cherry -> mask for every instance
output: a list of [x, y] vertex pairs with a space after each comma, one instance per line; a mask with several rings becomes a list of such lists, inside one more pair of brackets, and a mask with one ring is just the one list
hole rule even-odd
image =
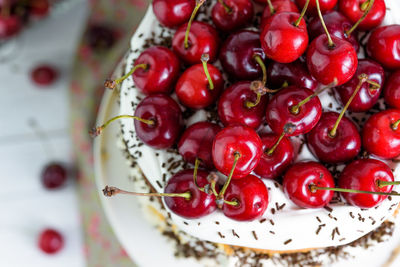
[[13, 15], [6, 16], [2, 15], [0, 15], [0, 39], [6, 39], [16, 35], [18, 33], [19, 33], [22, 27], [22, 24], [20, 20], [17, 16]]
[[94, 24], [89, 27], [85, 36], [86, 41], [90, 47], [97, 51], [104, 51], [112, 47], [113, 45], [116, 41], [116, 33], [114, 29], [108, 25], [104, 24]]
[[167, 27], [174, 28], [179, 26], [188, 21], [194, 9], [196, 4], [195, 0], [153, 0], [152, 5], [154, 13], [159, 22], [163, 25]]
[[276, 0], [272, 3], [269, 1], [263, 12], [261, 20], [261, 24], [260, 29], [263, 29], [265, 25], [265, 21], [270, 17], [273, 15], [284, 12], [290, 12], [299, 13], [299, 11], [296, 5], [296, 4], [289, 0]]
[[32, 70], [30, 75], [32, 80], [36, 85], [43, 86], [50, 86], [57, 80], [58, 76], [58, 72], [56, 68], [52, 66], [48, 65], [44, 64], [46, 65], [39, 65], [37, 66]]
[[283, 178], [283, 189], [288, 198], [297, 205], [303, 208], [321, 208], [327, 205], [331, 200], [334, 192], [326, 190], [319, 190], [315, 191], [311, 190], [310, 186], [313, 185], [324, 187], [334, 187], [334, 181], [330, 172], [322, 165], [319, 163], [310, 161], [308, 162], [300, 162], [293, 165], [288, 169]]
[[43, 185], [48, 189], [53, 189], [61, 187], [65, 182], [67, 179], [67, 172], [65, 168], [61, 164], [57, 163], [50, 163], [43, 169], [42, 174], [41, 176]]
[[393, 72], [389, 77], [386, 83], [384, 93], [384, 98], [386, 103], [390, 106], [395, 108], [400, 109], [400, 69], [399, 71]]
[[373, 29], [381, 24], [385, 16], [386, 12], [385, 0], [341, 0], [339, 2], [339, 8], [340, 12], [346, 16], [352, 23], [356, 23], [364, 14], [367, 9], [369, 4], [373, 1], [372, 7], [370, 11], [363, 21], [358, 25], [359, 29], [364, 31]]
[[[198, 64], [194, 65], [187, 69], [185, 71], [181, 76], [178, 81], [175, 88], [175, 92], [180, 102], [184, 105], [190, 108], [197, 109], [205, 108], [215, 102], [215, 101], [219, 96], [221, 91], [223, 90], [224, 82], [222, 75], [218, 69], [212, 65], [206, 63], [206, 73], [202, 64]], [[207, 75], [209, 76], [212, 82], [210, 84]], [[206, 74], [207, 72], [210, 74]]]
[[377, 113], [371, 116], [367, 121], [364, 126], [362, 135], [363, 139], [363, 145], [366, 150], [374, 155], [384, 159], [389, 159], [394, 158], [400, 155], [400, 130], [399, 126], [400, 120], [400, 111], [393, 109], [389, 109]]
[[[319, 0], [320, 9], [322, 13], [324, 13], [328, 11], [333, 9], [336, 5], [338, 0]], [[309, 7], [307, 12], [313, 15], [316, 15], [318, 11], [317, 2], [316, 0], [311, 0], [309, 3]], [[303, 8], [307, 1], [308, 0], [295, 0], [295, 1], [299, 8]]]
[[290, 63], [286, 63], [272, 62], [268, 65], [267, 72], [268, 85], [273, 88], [280, 88], [285, 85], [292, 85], [298, 87], [304, 87], [313, 91], [317, 89], [318, 82], [308, 73], [307, 66], [299, 60]]
[[31, 0], [30, 2], [29, 0], [30, 9], [29, 11], [31, 15], [35, 16], [36, 17], [42, 17], [47, 16], [50, 10], [50, 4], [48, 0]]
[[248, 0], [219, 0], [212, 9], [211, 17], [214, 24], [219, 30], [229, 32], [235, 30], [251, 23], [254, 14], [252, 1]]
[[371, 208], [376, 206], [388, 197], [385, 195], [380, 195], [375, 193], [390, 193], [393, 187], [391, 184], [387, 185], [383, 182], [393, 182], [394, 178], [393, 174], [389, 167], [384, 163], [375, 159], [361, 159], [352, 162], [345, 167], [340, 176], [338, 182], [339, 187], [346, 189], [355, 190], [370, 191], [365, 193], [348, 193], [344, 192], [340, 194], [352, 205], [362, 208]]
[[365, 112], [372, 108], [377, 102], [379, 98], [383, 85], [385, 77], [384, 69], [377, 63], [371, 60], [367, 59], [360, 59], [358, 65], [357, 70], [353, 78], [346, 83], [340, 86], [335, 88], [335, 90], [339, 96], [341, 102], [346, 103], [354, 92], [359, 82], [359, 75], [365, 73], [368, 77], [368, 81], [364, 83], [350, 104], [348, 108], [350, 111], [359, 112]]
[[211, 153], [213, 141], [215, 136], [222, 128], [218, 125], [210, 122], [202, 121], [194, 124], [188, 127], [183, 134], [178, 143], [178, 149], [179, 153], [185, 161], [190, 163], [195, 164], [196, 159], [201, 159], [201, 164], [209, 169], [213, 169], [214, 167]]
[[392, 25], [382, 26], [375, 29], [370, 36], [367, 45], [367, 51], [368, 55], [383, 65], [384, 68], [393, 69], [400, 68], [400, 25]]
[[239, 180], [233, 180], [228, 187], [225, 194], [225, 200], [235, 204], [224, 204], [222, 210], [225, 216], [238, 221], [248, 221], [256, 219], [263, 215], [268, 205], [268, 190], [263, 182], [257, 177], [253, 175], [249, 175]]
[[262, 67], [257, 60], [257, 56], [264, 63], [266, 58], [264, 51], [262, 49], [258, 32], [247, 30], [240, 30], [230, 35], [222, 45], [219, 57], [221, 63], [224, 69], [233, 79], [242, 80], [253, 80], [262, 76]]
[[44, 252], [48, 254], [54, 254], [58, 252], [63, 248], [64, 244], [64, 240], [61, 234], [57, 231], [53, 229], [46, 229], [40, 234], [39, 238], [38, 243], [39, 248]]

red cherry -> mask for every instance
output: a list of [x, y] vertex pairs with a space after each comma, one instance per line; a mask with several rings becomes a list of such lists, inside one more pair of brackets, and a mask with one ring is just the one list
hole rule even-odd
[[13, 15], [7, 16], [1, 16], [0, 14], [0, 39], [6, 39], [16, 35], [18, 33], [19, 33], [22, 27], [22, 24], [18, 16]]
[[104, 51], [111, 48], [117, 40], [117, 33], [115, 29], [109, 25], [107, 24], [91, 24], [93, 25], [89, 25], [89, 27], [85, 35], [85, 37], [86, 41], [90, 48], [100, 51]]
[[400, 110], [388, 109], [377, 113], [371, 116], [367, 121], [364, 126], [362, 135], [364, 148], [369, 152], [381, 158], [385, 159], [389, 159], [394, 158], [400, 155], [400, 129], [398, 125], [400, 121]]
[[178, 81], [175, 88], [175, 92], [180, 102], [184, 105], [190, 108], [197, 109], [205, 108], [215, 102], [219, 96], [221, 91], [223, 90], [224, 82], [222, 75], [218, 69], [212, 65], [207, 64], [207, 68], [213, 82], [214, 87], [211, 91], [209, 83], [202, 64], [196, 64], [185, 70], [185, 71], [181, 76]]
[[48, 254], [54, 254], [58, 252], [63, 248], [64, 244], [64, 240], [61, 234], [57, 231], [53, 229], [46, 229], [40, 234], [39, 238], [38, 243], [40, 249], [44, 252]]
[[235, 168], [233, 172], [233, 179], [243, 178], [251, 173], [257, 165], [260, 159], [262, 151], [262, 143], [260, 138], [256, 132], [250, 127], [242, 125], [231, 125], [220, 131], [215, 137], [213, 144], [212, 153], [214, 165], [218, 171], [228, 176], [235, 162], [236, 154], [239, 157]]
[[291, 12], [284, 12], [275, 15], [266, 20], [265, 25], [261, 34], [260, 37], [262, 47], [267, 57], [279, 62], [284, 63], [292, 62], [299, 58], [306, 50], [308, 43], [308, 36], [306, 24], [302, 17], [297, 26], [295, 24], [296, 20], [299, 19], [299, 14]]
[[385, 67], [385, 68], [392, 69], [400, 68], [400, 25], [389, 25], [387, 26], [383, 26], [375, 29], [370, 36], [367, 45], [367, 51], [368, 55], [377, 61]]
[[343, 84], [350, 80], [356, 72], [358, 61], [356, 52], [350, 43], [335, 36], [331, 36], [334, 46], [330, 46], [328, 37], [324, 34], [322, 34], [311, 42], [307, 51], [307, 64], [310, 74], [316, 78], [321, 84], [328, 84], [333, 82], [336, 77], [337, 81], [337, 85]]
[[[380, 187], [377, 180], [382, 181], [394, 182], [393, 174], [389, 167], [384, 163], [375, 159], [361, 159], [354, 161], [345, 167], [340, 176], [338, 182], [339, 187], [346, 189], [351, 189], [378, 192], [391, 192], [393, 187], [392, 185]], [[341, 193], [342, 196], [352, 205], [362, 208], [371, 208], [376, 206], [388, 197], [385, 195], [370, 194], [354, 193]]]
[[37, 17], [43, 17], [49, 14], [50, 8], [50, 4], [48, 0], [32, 0], [29, 2], [30, 6], [30, 15]]
[[174, 36], [172, 42], [173, 51], [178, 55], [181, 60], [190, 65], [201, 63], [201, 56], [204, 54], [208, 54], [210, 58], [210, 62], [216, 61], [220, 40], [218, 34], [215, 28], [208, 24], [203, 22], [194, 21], [191, 26], [189, 34], [188, 43], [188, 48], [185, 48], [184, 40], [187, 27], [187, 23], [179, 27]]
[[296, 4], [289, 0], [277, 0], [272, 3], [273, 10], [267, 5], [264, 10], [262, 16], [260, 29], [263, 29], [265, 25], [266, 20], [273, 15], [284, 12], [290, 12], [299, 13], [299, 11], [296, 5]]
[[[266, 105], [268, 101], [267, 96], [261, 96], [260, 100], [258, 104], [252, 107], [252, 103], [256, 103], [257, 95], [251, 88], [251, 82], [242, 81], [234, 84], [225, 90], [222, 94], [219, 100], [218, 105], [218, 114], [221, 121], [224, 125], [238, 124], [237, 123], [245, 125], [255, 129], [259, 127], [263, 121], [265, 113]], [[251, 104], [249, 107], [249, 102]]]
[[58, 73], [57, 69], [52, 66], [48, 65], [38, 65], [40, 66], [36, 66], [31, 72], [31, 76], [30, 74], [32, 80], [36, 85], [43, 86], [50, 86], [56, 81], [58, 77]]
[[67, 178], [67, 172], [65, 168], [61, 165], [57, 163], [53, 163], [46, 165], [42, 172], [41, 176], [43, 185], [48, 189], [53, 189], [61, 187], [65, 182]]
[[[320, 9], [322, 13], [326, 13], [328, 11], [333, 9], [336, 5], [338, 0], [319, 0]], [[316, 0], [310, 0], [309, 5], [307, 11], [307, 13], [314, 15], [318, 14], [317, 13], [317, 9]], [[299, 8], [303, 8], [307, 0], [295, 0], [295, 1]]]
[[310, 162], [300, 162], [293, 165], [289, 168], [283, 178], [283, 189], [288, 198], [292, 200], [297, 205], [303, 208], [321, 208], [327, 205], [331, 200], [334, 194], [332, 191], [322, 190], [312, 191], [310, 187], [312, 185], [323, 187], [334, 187], [334, 181], [330, 172], [322, 165], [316, 162]]
[[307, 144], [309, 149], [320, 161], [328, 163], [339, 163], [346, 162], [355, 158], [361, 150], [361, 138], [357, 128], [353, 122], [345, 117], [342, 118], [336, 130], [335, 136], [331, 136], [330, 132], [334, 127], [340, 113], [332, 112], [327, 112], [322, 114], [321, 118], [318, 123], [307, 135]]
[[152, 5], [154, 13], [159, 22], [163, 25], [167, 27], [174, 28], [179, 26], [188, 21], [194, 9], [196, 3], [195, 0], [153, 0]]
[[390, 106], [394, 108], [400, 109], [400, 69], [399, 71], [393, 72], [389, 77], [386, 83], [384, 93], [384, 98], [386, 103]]
[[225, 196], [226, 201], [236, 202], [236, 205], [223, 204], [223, 211], [224, 215], [232, 219], [239, 221], [248, 221], [256, 219], [263, 215], [268, 205], [268, 190], [265, 185], [260, 179], [253, 175], [249, 175], [239, 180], [232, 180], [226, 191]]
[[[363, 31], [370, 30], [380, 25], [385, 17], [386, 11], [386, 6], [384, 0], [375, 0], [371, 9], [368, 14], [359, 25], [358, 28]], [[352, 23], [355, 23], [362, 17], [370, 2], [366, 0], [339, 0], [339, 8], [340, 12], [346, 16]]]
[[212, 9], [211, 17], [214, 24], [219, 30], [229, 32], [243, 27], [251, 22], [254, 14], [252, 1], [248, 0], [223, 0], [223, 5], [219, 0]]
[[200, 159], [202, 164], [206, 167], [210, 169], [214, 168], [211, 152], [214, 138], [221, 129], [219, 125], [212, 123], [203, 121], [194, 124], [187, 128], [180, 139], [178, 146], [178, 150], [180, 155], [182, 155], [183, 159], [187, 162], [194, 164], [196, 159]]

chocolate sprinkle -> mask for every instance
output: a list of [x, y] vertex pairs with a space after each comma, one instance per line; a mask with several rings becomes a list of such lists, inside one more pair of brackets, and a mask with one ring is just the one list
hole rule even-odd
[[255, 231], [253, 229], [252, 233], [255, 240], [258, 240], [258, 238]]
[[290, 244], [288, 243], [292, 242], [292, 239], [289, 239], [285, 241], [284, 244], [285, 245]]

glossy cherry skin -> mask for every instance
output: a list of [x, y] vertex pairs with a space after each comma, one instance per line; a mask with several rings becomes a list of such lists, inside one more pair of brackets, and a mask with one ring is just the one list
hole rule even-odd
[[276, 94], [272, 98], [267, 106], [266, 113], [266, 121], [274, 133], [278, 134], [282, 133], [286, 124], [291, 123], [296, 126], [295, 130], [291, 133], [287, 133], [287, 136], [295, 136], [309, 132], [318, 122], [321, 116], [322, 110], [321, 103], [318, 96], [314, 97], [309, 101], [300, 107], [298, 114], [293, 114], [290, 109], [309, 96], [313, 94], [311, 90], [304, 88], [290, 86], [281, 90]]
[[259, 64], [255, 61], [254, 56], [257, 55], [265, 62], [266, 58], [265, 54], [261, 46], [260, 40], [258, 32], [247, 30], [240, 30], [230, 35], [222, 45], [221, 48], [219, 58], [224, 69], [232, 79], [241, 80], [250, 80], [261, 79], [262, 74], [262, 70]]
[[135, 84], [141, 92], [147, 95], [158, 93], [170, 93], [172, 90], [175, 83], [179, 76], [180, 68], [180, 63], [178, 57], [170, 50], [165, 47], [159, 46], [153, 46], [142, 52], [133, 65], [143, 64], [147, 64], [147, 69], [138, 68], [132, 75]]
[[38, 65], [40, 66], [36, 66], [31, 72], [31, 76], [30, 74], [32, 80], [36, 85], [43, 86], [49, 86], [53, 84], [57, 79], [58, 77], [58, 73], [57, 69], [52, 66], [48, 65]]
[[214, 167], [211, 153], [212, 151], [212, 146], [214, 138], [221, 129], [219, 125], [209, 122], [203, 121], [194, 124], [188, 127], [183, 134], [178, 143], [178, 150], [180, 155], [182, 155], [183, 159], [187, 162], [194, 164], [196, 159], [201, 159], [201, 165], [209, 169], [213, 169]]
[[342, 118], [338, 126], [335, 137], [331, 137], [330, 132], [334, 126], [339, 116], [339, 113], [333, 112], [324, 112], [322, 115], [318, 123], [307, 135], [307, 145], [311, 152], [321, 161], [327, 163], [341, 163], [349, 161], [355, 158], [361, 150], [361, 138], [356, 126], [352, 121], [345, 117]]
[[45, 229], [40, 235], [38, 241], [38, 245], [40, 249], [44, 252], [48, 254], [54, 254], [58, 252], [63, 248], [64, 244], [64, 240], [61, 234], [57, 231], [53, 229]]
[[136, 120], [134, 121], [136, 133], [140, 140], [151, 147], [159, 149], [169, 148], [176, 142], [180, 135], [183, 123], [181, 110], [178, 104], [169, 96], [161, 94], [157, 94], [148, 96], [139, 103], [137, 107], [134, 115], [143, 119], [149, 120], [153, 120], [155, 123], [151, 125]]
[[258, 218], [263, 215], [268, 206], [268, 190], [264, 183], [257, 177], [253, 175], [249, 175], [239, 180], [232, 180], [227, 189], [224, 195], [224, 199], [228, 201], [237, 201], [239, 204], [235, 206], [227, 204], [224, 204], [222, 210], [225, 216], [238, 221], [250, 221]]
[[367, 51], [368, 55], [380, 63], [384, 68], [393, 69], [400, 68], [400, 25], [393, 24], [395, 25], [382, 26], [375, 29], [370, 36], [367, 45]]
[[49, 14], [50, 8], [50, 4], [48, 0], [31, 0], [30, 3], [30, 5], [29, 14], [36, 17], [43, 17]]
[[[381, 188], [377, 185], [378, 180], [391, 182], [394, 181], [394, 177], [390, 168], [384, 162], [374, 159], [361, 159], [352, 162], [345, 167], [338, 180], [338, 185], [340, 188], [361, 190], [379, 192], [391, 192], [393, 185], [385, 186]], [[376, 206], [388, 197], [384, 195], [369, 194], [353, 193], [340, 193], [346, 200], [349, 204], [362, 208], [371, 208]]]
[[282, 63], [287, 63], [295, 61], [297, 59], [305, 52], [308, 45], [308, 38], [307, 27], [304, 19], [302, 18], [298, 26], [294, 26], [294, 22], [301, 16], [297, 13], [289, 12], [284, 12], [275, 15], [269, 18], [265, 21], [265, 25], [260, 36], [261, 44], [264, 51], [267, 57], [275, 61]]
[[180, 102], [187, 107], [195, 109], [199, 109], [204, 108], [212, 104], [219, 96], [221, 91], [223, 90], [224, 82], [222, 75], [218, 69], [212, 65], [207, 64], [209, 73], [213, 82], [214, 86], [213, 90], [209, 89], [209, 83], [202, 64], [196, 64], [185, 70], [185, 71], [179, 78], [175, 88], [175, 92]]
[[328, 44], [327, 35], [323, 34], [313, 40], [309, 46], [307, 52], [307, 64], [310, 74], [316, 78], [321, 83], [326, 85], [332, 83], [336, 77], [337, 81], [337, 85], [342, 85], [351, 79], [356, 72], [358, 61], [356, 52], [353, 47], [349, 42], [332, 35], [331, 37], [335, 45], [332, 49]]
[[20, 20], [17, 16], [13, 15], [5, 17], [6, 16], [0, 16], [0, 39], [6, 39], [11, 37], [17, 34], [21, 30], [22, 26], [22, 24]]
[[[331, 11], [322, 16], [328, 30], [330, 34], [339, 38], [350, 42], [353, 46], [356, 51], [358, 51], [360, 46], [358, 40], [356, 31], [354, 31], [348, 36], [345, 32], [350, 29], [354, 24], [348, 20], [345, 16], [340, 13], [336, 11]], [[309, 35], [310, 33], [310, 39], [314, 39], [322, 34], [325, 34], [325, 32], [319, 17], [315, 17], [308, 25]]]
[[291, 85], [298, 87], [303, 87], [309, 89], [313, 91], [317, 88], [318, 83], [315, 78], [310, 75], [308, 71], [307, 66], [299, 60], [289, 63], [269, 62], [267, 69], [267, 81], [270, 88], [281, 88], [285, 82]]
[[263, 123], [266, 107], [268, 101], [268, 97], [266, 95], [262, 96], [260, 102], [254, 107], [247, 107], [245, 103], [249, 101], [253, 103], [256, 101], [257, 96], [255, 92], [250, 89], [251, 82], [246, 81], [242, 81], [234, 84], [225, 90], [222, 94], [219, 100], [218, 105], [218, 114], [221, 121], [225, 126], [233, 124], [241, 124], [246, 125], [252, 128], [256, 129]]
[[334, 181], [332, 176], [328, 169], [327, 169], [320, 163], [310, 161], [308, 162], [300, 162], [293, 165], [288, 169], [283, 178], [283, 189], [288, 198], [301, 208], [321, 208], [327, 205], [331, 200], [334, 194], [332, 191], [324, 190], [317, 190], [313, 193], [309, 186], [314, 185], [321, 187], [334, 187]]
[[383, 159], [389, 159], [394, 158], [400, 155], [400, 127], [394, 129], [391, 125], [400, 119], [400, 110], [388, 109], [377, 113], [371, 116], [367, 121], [364, 126], [362, 135], [364, 148], [370, 153], [379, 157]]
[[[330, 10], [332, 10], [336, 5], [338, 0], [319, 0], [320, 9], [323, 14]], [[307, 13], [310, 14], [315, 15], [319, 14], [317, 12], [316, 0], [310, 0], [309, 5], [307, 9]], [[296, 4], [298, 5], [299, 9], [302, 9], [307, 1], [308, 0], [295, 0]]]
[[231, 11], [229, 14], [224, 7], [220, 2], [215, 3], [214, 7], [212, 9], [211, 17], [213, 22], [217, 29], [228, 32], [233, 31], [239, 28], [241, 28], [251, 23], [254, 13], [253, 3], [249, 0], [224, 0], [225, 4], [230, 7]]
[[369, 79], [379, 84], [381, 88], [376, 89], [371, 85], [365, 82], [364, 82], [356, 95], [350, 104], [348, 110], [355, 112], [365, 112], [372, 108], [376, 104], [378, 100], [383, 87], [385, 76], [384, 70], [377, 62], [367, 59], [359, 60], [357, 71], [351, 80], [335, 89], [343, 106], [347, 103], [357, 87], [359, 83], [359, 76], [362, 74], [367, 74]]
[[44, 167], [44, 168], [41, 175], [42, 180], [42, 184], [48, 189], [55, 189], [60, 187], [64, 185], [67, 179], [67, 172], [66, 170], [61, 164], [57, 163], [51, 163]]
[[[358, 26], [358, 29], [365, 31], [370, 30], [380, 25], [385, 17], [386, 11], [386, 6], [384, 0], [375, 0], [371, 9], [368, 14]], [[352, 23], [356, 23], [363, 15], [365, 10], [361, 10], [361, 6], [367, 0], [340, 0], [338, 5], [340, 12], [348, 18]]]
[[295, 3], [289, 0], [277, 0], [272, 2], [273, 7], [275, 12], [272, 15], [268, 5], [265, 6], [262, 16], [260, 29], [263, 29], [265, 25], [266, 20], [273, 15], [284, 12], [290, 12], [299, 13], [299, 11]]
[[385, 85], [384, 94], [384, 98], [386, 103], [390, 106], [397, 109], [400, 109], [400, 69], [399, 71], [393, 72], [389, 77]]
[[[175, 214], [185, 218], [192, 219], [199, 218], [208, 215], [216, 210], [216, 199], [214, 195], [205, 193], [199, 190], [196, 186], [193, 180], [193, 175], [194, 169], [187, 169], [179, 172], [170, 178], [168, 181], [164, 191], [166, 193], [181, 193], [190, 192], [191, 196], [190, 200], [182, 197], [164, 197], [164, 201], [169, 209]], [[208, 184], [207, 176], [210, 174], [206, 171], [199, 169], [197, 173], [197, 182], [200, 187], [203, 187]]]
[[279, 144], [270, 156], [267, 151], [274, 146], [280, 136], [272, 133], [268, 133], [261, 136], [261, 140], [263, 145], [262, 149], [264, 153], [262, 153], [260, 161], [254, 171], [255, 173], [263, 178], [269, 179], [273, 179], [277, 178], [282, 175], [285, 170], [290, 166], [294, 158], [294, 151], [293, 146], [289, 138], [285, 137], [281, 140]]
[[233, 179], [237, 179], [242, 178], [250, 174], [256, 167], [260, 159], [262, 152], [262, 142], [256, 131], [249, 127], [244, 125], [232, 125], [226, 127], [217, 134], [213, 142], [212, 154], [214, 165], [218, 171], [227, 176], [229, 175], [233, 165], [235, 157], [235, 153], [239, 153], [240, 157], [237, 162], [236, 167], [233, 173]]
[[187, 23], [179, 27], [174, 36], [172, 42], [172, 46], [173, 50], [179, 57], [182, 61], [189, 65], [201, 63], [201, 57], [204, 53], [209, 55], [210, 63], [216, 60], [220, 43], [218, 33], [214, 27], [206, 23], [198, 21], [194, 21], [191, 26], [188, 40], [189, 46], [186, 50], [184, 43], [185, 34], [187, 27]]
[[163, 25], [167, 27], [173, 28], [177, 27], [181, 25], [189, 20], [196, 4], [195, 0], [153, 0], [152, 5], [154, 13], [159, 22]]

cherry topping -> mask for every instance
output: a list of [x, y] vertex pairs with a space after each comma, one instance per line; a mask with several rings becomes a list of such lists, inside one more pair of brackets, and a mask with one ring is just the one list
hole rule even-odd
[[61, 187], [65, 182], [67, 178], [67, 172], [66, 170], [61, 164], [57, 163], [50, 163], [43, 169], [42, 174], [41, 176], [43, 185], [48, 189], [53, 189]]
[[[333, 9], [336, 5], [338, 0], [319, 0], [320, 9], [322, 13], [326, 13], [328, 11]], [[307, 13], [309, 13], [313, 15], [316, 15], [318, 11], [317, 1], [315, 0], [311, 0], [309, 3], [309, 7], [307, 11]], [[295, 0], [295, 1], [299, 8], [303, 8], [305, 5], [307, 1], [308, 0]]]
[[400, 69], [399, 71], [393, 72], [389, 77], [386, 83], [384, 93], [385, 102], [390, 106], [395, 108], [400, 109]]
[[352, 23], [356, 23], [364, 14], [370, 4], [372, 3], [372, 7], [368, 14], [365, 18], [359, 25], [359, 29], [364, 31], [373, 29], [381, 24], [385, 16], [386, 12], [386, 6], [384, 0], [339, 0], [339, 8], [340, 12], [346, 16]]
[[219, 0], [212, 9], [211, 17], [214, 24], [219, 30], [229, 32], [237, 29], [243, 27], [251, 22], [254, 13], [253, 8], [253, 3], [249, 0]]
[[48, 0], [30, 0], [29, 2], [30, 6], [30, 10], [29, 11], [30, 15], [37, 17], [42, 17], [47, 16], [50, 10], [50, 4]]
[[53, 229], [46, 229], [40, 234], [39, 238], [38, 243], [40, 249], [44, 252], [48, 254], [54, 254], [58, 252], [63, 248], [64, 244], [64, 240], [61, 234], [57, 231]]
[[276, 0], [272, 3], [268, 0], [268, 4], [265, 8], [262, 15], [260, 29], [263, 29], [265, 25], [266, 20], [273, 15], [284, 12], [290, 12], [299, 13], [299, 11], [295, 3], [289, 0]]
[[39, 65], [34, 68], [31, 72], [31, 78], [34, 83], [40, 86], [49, 86], [51, 85], [57, 80], [58, 76], [58, 70], [53, 67], [49, 65]]
[[14, 15], [4, 16], [5, 15], [0, 15], [0, 39], [4, 39], [9, 38], [16, 35], [16, 34], [20, 32], [22, 25], [21, 21], [20, 21], [19, 17], [18, 17]]
[[175, 28], [188, 21], [194, 9], [196, 4], [195, 0], [153, 0], [152, 5], [154, 14], [160, 23], [166, 27]]

